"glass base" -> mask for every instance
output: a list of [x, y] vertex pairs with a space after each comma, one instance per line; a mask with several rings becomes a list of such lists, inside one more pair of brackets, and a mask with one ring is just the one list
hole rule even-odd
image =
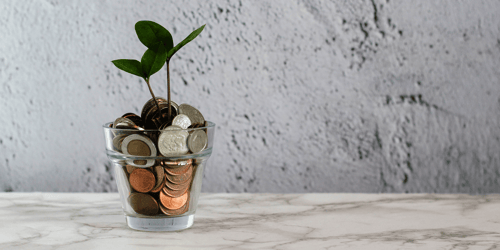
[[194, 214], [185, 216], [168, 218], [142, 218], [138, 217], [126, 216], [126, 220], [129, 227], [133, 229], [144, 231], [177, 231], [189, 228], [193, 225], [194, 218]]

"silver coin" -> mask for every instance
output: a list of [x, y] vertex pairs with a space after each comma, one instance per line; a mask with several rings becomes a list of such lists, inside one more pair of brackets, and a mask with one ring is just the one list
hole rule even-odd
[[171, 126], [164, 129], [160, 135], [158, 141], [158, 146], [160, 153], [164, 156], [173, 156], [186, 154], [189, 150], [187, 146], [187, 138], [189, 135], [188, 131], [178, 129], [178, 128]]
[[124, 134], [120, 134], [116, 136], [115, 136], [112, 141], [114, 147], [116, 151], [121, 152], [122, 152], [121, 150], [121, 146], [124, 139], [124, 138], [128, 136], [129, 135]]
[[191, 121], [189, 117], [188, 116], [183, 114], [176, 115], [172, 122], [172, 125], [176, 125], [182, 127], [180, 128], [186, 129], [191, 125]]
[[173, 125], [169, 126], [165, 126], [161, 129], [164, 130], [182, 130], [182, 127], [181, 127], [177, 125]]
[[187, 104], [181, 104], [179, 107], [179, 114], [183, 114], [188, 116], [193, 126], [202, 126], [205, 124], [205, 120], [203, 116], [200, 111], [193, 107]]
[[[153, 142], [148, 137], [136, 134], [133, 134], [126, 137], [123, 141], [121, 147], [122, 153], [126, 155], [139, 156], [157, 156], [157, 151], [155, 146]], [[127, 159], [127, 164], [138, 167], [149, 167], [155, 165], [155, 159], [143, 160], [139, 160]]]
[[202, 151], [203, 150], [207, 147], [208, 139], [207, 134], [202, 130], [197, 130], [192, 132], [189, 136], [187, 141], [189, 150], [193, 153], [197, 153]]
[[113, 128], [124, 129], [132, 129], [138, 126], [131, 120], [127, 118], [120, 117], [116, 119], [113, 124]]

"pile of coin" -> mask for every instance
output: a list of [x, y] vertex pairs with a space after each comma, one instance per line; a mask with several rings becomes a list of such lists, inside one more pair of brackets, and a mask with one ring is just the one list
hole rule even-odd
[[[186, 159], [173, 161], [156, 159], [151, 157], [175, 157], [191, 153], [195, 154], [204, 150], [208, 145], [208, 138], [206, 129], [200, 128], [208, 125], [203, 116], [197, 109], [187, 104], [178, 105], [171, 101], [171, 116], [168, 115], [168, 101], [160, 97], [156, 97], [157, 103], [152, 99], [147, 102], [142, 109], [141, 116], [132, 113], [128, 113], [116, 119], [111, 127], [124, 130], [114, 130], [113, 146], [115, 150], [127, 156], [127, 160], [121, 163], [130, 191], [127, 201], [132, 209], [139, 214], [151, 216], [159, 214], [164, 214], [168, 216], [175, 216], [183, 214], [189, 210], [190, 196], [190, 191], [197, 167], [196, 160]], [[150, 158], [140, 159], [145, 156]]]

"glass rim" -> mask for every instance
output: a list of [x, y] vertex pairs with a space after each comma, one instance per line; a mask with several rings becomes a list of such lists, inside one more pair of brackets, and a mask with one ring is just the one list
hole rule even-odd
[[[144, 132], [159, 132], [164, 130], [158, 129], [145, 129], [141, 130], [133, 129], [123, 129], [113, 128], [109, 126], [113, 124], [113, 122], [108, 122], [102, 125], [103, 128], [106, 129], [113, 131], [124, 131], [139, 132], [137, 131]], [[208, 124], [208, 126], [199, 127], [195, 128], [191, 128], [183, 129], [181, 130], [187, 131], [198, 130], [202, 129], [206, 129], [215, 127], [215, 123], [214, 123], [210, 121], [206, 121]]]

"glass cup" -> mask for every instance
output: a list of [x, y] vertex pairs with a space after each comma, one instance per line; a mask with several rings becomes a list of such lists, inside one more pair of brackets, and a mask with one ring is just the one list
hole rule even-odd
[[[203, 170], [212, 152], [215, 124], [211, 122], [206, 122], [204, 127], [168, 131], [164, 130], [148, 130], [120, 129], [112, 128], [112, 123], [103, 124], [107, 155], [114, 167], [117, 186], [128, 226], [133, 229], [147, 231], [174, 231], [186, 229], [193, 225], [194, 217], [197, 206], [202, 184]], [[161, 154], [158, 141], [162, 133], [168, 133], [173, 131], [177, 134], [180, 130], [184, 136], [171, 137], [167, 144], [181, 146], [189, 151], [176, 154], [169, 153], [167, 157]], [[188, 147], [189, 137], [194, 133], [202, 134], [201, 130], [206, 134], [207, 142], [206, 147], [200, 151], [200, 147]], [[133, 149], [143, 147], [148, 144], [149, 151], [145, 154]], [[165, 140], [161, 140], [160, 144], [164, 144], [165, 149]]]

